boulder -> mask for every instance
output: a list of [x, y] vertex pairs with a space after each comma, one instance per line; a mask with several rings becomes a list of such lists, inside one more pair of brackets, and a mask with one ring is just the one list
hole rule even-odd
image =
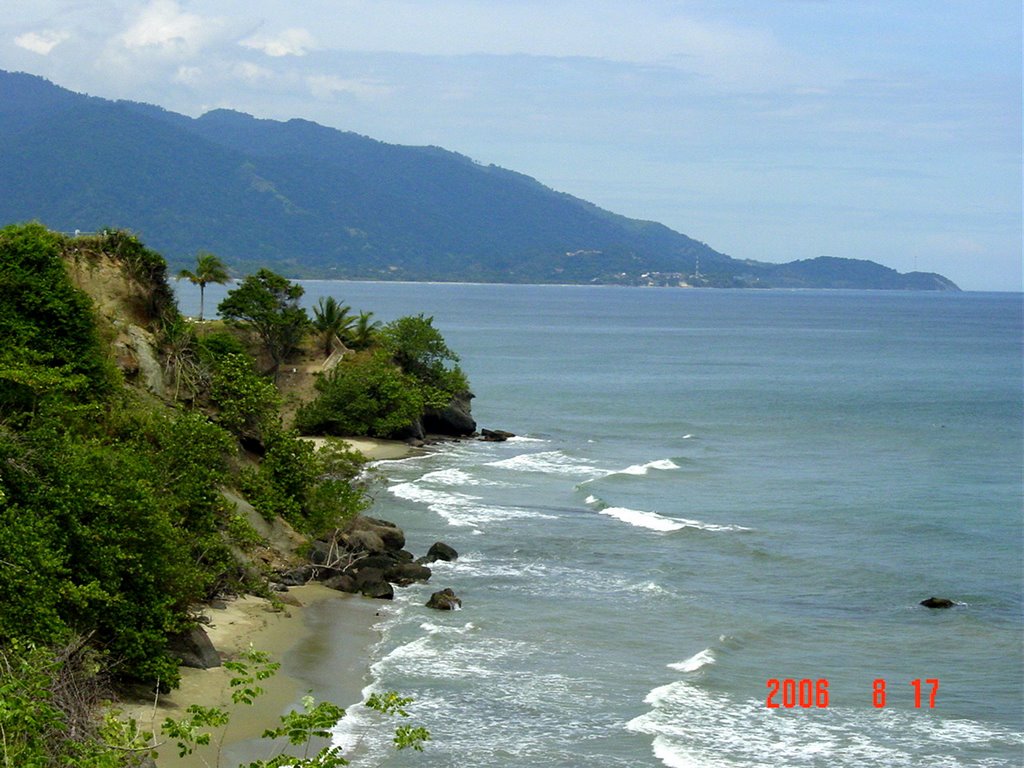
[[400, 586], [407, 586], [418, 581], [425, 581], [429, 580], [432, 574], [432, 570], [421, 564], [411, 563], [400, 563], [392, 566], [384, 572], [384, 577], [387, 581]]
[[428, 409], [423, 415], [421, 421], [424, 431], [430, 434], [434, 434], [458, 437], [472, 435], [476, 430], [476, 423], [471, 414], [471, 406], [470, 401], [475, 396], [467, 391], [453, 397], [446, 407], [439, 409]]
[[367, 568], [379, 569], [384, 572], [401, 562], [390, 552], [373, 554], [359, 559], [353, 563], [350, 570], [361, 570]]
[[956, 605], [954, 601], [947, 598], [939, 598], [934, 596], [920, 602], [919, 604], [926, 607], [934, 609], [941, 609], [950, 608]]
[[427, 602], [425, 607], [441, 610], [456, 610], [461, 607], [462, 602], [449, 587], [434, 593], [433, 593]]
[[384, 553], [387, 549], [382, 537], [372, 530], [357, 530], [343, 535], [342, 540], [348, 550], [355, 551], [363, 551], [377, 553]]
[[356, 593], [360, 591], [355, 578], [352, 574], [343, 573], [332, 576], [323, 582], [324, 586], [339, 591], [347, 593]]
[[405, 539], [404, 532], [394, 523], [365, 516], [357, 516], [349, 525], [347, 536], [351, 537], [355, 532], [364, 531], [369, 531], [379, 536], [385, 548], [389, 550], [402, 550], [405, 546]]
[[287, 586], [300, 586], [306, 584], [313, 576], [315, 568], [311, 565], [305, 565], [291, 569], [282, 573], [277, 576], [277, 581], [281, 584]]
[[440, 560], [449, 562], [454, 561], [458, 558], [458, 554], [456, 550], [450, 546], [442, 542], [435, 542], [428, 551], [427, 555], [419, 559], [419, 563], [431, 563]]
[[327, 564], [331, 555], [332, 545], [326, 541], [316, 540], [310, 546], [310, 551], [309, 558], [312, 563], [318, 565], [322, 565]]
[[386, 581], [382, 581], [364, 586], [361, 591], [364, 596], [376, 599], [394, 600], [394, 590], [391, 584]]
[[221, 658], [204, 630], [198, 626], [194, 628], [182, 634], [171, 637], [168, 642], [168, 653], [173, 657], [177, 658], [182, 666], [201, 669], [206, 669], [221, 666]]

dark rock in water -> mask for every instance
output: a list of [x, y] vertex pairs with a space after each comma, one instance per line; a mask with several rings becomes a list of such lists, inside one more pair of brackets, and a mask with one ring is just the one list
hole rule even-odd
[[364, 567], [359, 569], [354, 576], [357, 587], [360, 589], [367, 585], [385, 581], [383, 569], [377, 568]]
[[920, 602], [919, 604], [926, 607], [936, 609], [936, 608], [941, 609], [954, 607], [957, 604], [952, 600], [945, 598], [939, 598], [934, 596]]
[[388, 553], [392, 556], [399, 562], [413, 562], [415, 558], [414, 554], [404, 549], [402, 550], [395, 551]]
[[360, 591], [357, 585], [355, 577], [348, 573], [344, 574], [337, 574], [323, 581], [324, 586], [339, 591], [347, 593], [356, 593]]
[[470, 401], [475, 396], [467, 391], [453, 397], [447, 406], [442, 409], [430, 409], [425, 412], [421, 420], [422, 427], [425, 433], [458, 437], [472, 435], [476, 430], [476, 423], [471, 414], [471, 406]]
[[442, 542], [435, 542], [428, 551], [427, 555], [418, 561], [422, 563], [431, 563], [440, 560], [449, 562], [454, 561], [458, 558], [458, 554], [456, 550], [450, 546]]
[[382, 581], [364, 586], [360, 591], [364, 596], [376, 599], [394, 600], [394, 590], [391, 584], [386, 581]]
[[418, 581], [425, 581], [429, 580], [432, 574], [431, 570], [422, 564], [410, 563], [401, 563], [394, 565], [384, 572], [384, 577], [387, 581], [400, 586], [407, 586]]
[[502, 442], [516, 436], [514, 433], [509, 432], [502, 430], [481, 429], [481, 438], [483, 441], [496, 442]]
[[185, 633], [169, 638], [168, 645], [168, 652], [172, 657], [177, 658], [182, 666], [201, 669], [206, 669], [221, 666], [221, 660], [219, 655], [203, 628], [196, 627]]
[[432, 594], [425, 607], [441, 610], [455, 610], [461, 607], [462, 603], [461, 599], [456, 596], [453, 590], [446, 588]]

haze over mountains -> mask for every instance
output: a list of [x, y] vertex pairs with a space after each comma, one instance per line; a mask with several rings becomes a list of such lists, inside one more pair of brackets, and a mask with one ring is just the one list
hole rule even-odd
[[190, 263], [199, 249], [215, 252], [240, 275], [266, 265], [291, 277], [504, 282], [534, 282], [956, 290], [954, 283], [934, 273], [902, 273], [869, 261], [825, 258], [775, 264], [734, 259], [658, 223], [625, 218], [548, 187], [529, 177], [439, 148], [391, 145], [303, 120], [273, 121], [220, 109], [194, 119], [155, 106], [79, 95], [30, 74], [0, 72], [0, 224], [34, 220], [67, 232], [119, 227], [130, 229], [177, 267]]

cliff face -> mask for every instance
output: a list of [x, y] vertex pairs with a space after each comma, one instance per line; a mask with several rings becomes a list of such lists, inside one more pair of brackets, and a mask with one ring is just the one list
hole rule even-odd
[[[101, 330], [111, 345], [114, 359], [128, 383], [136, 385], [161, 398], [167, 397], [171, 387], [169, 372], [161, 362], [158, 347], [158, 336], [162, 315], [175, 311], [159, 256], [147, 251], [148, 259], [140, 260], [138, 254], [145, 251], [141, 243], [125, 233], [118, 232], [113, 234], [68, 238], [63, 255], [67, 271], [74, 285], [93, 300]], [[139, 269], [139, 265], [149, 262], [150, 269]]]

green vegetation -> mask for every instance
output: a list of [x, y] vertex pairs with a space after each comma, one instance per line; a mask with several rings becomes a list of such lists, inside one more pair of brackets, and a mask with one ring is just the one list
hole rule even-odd
[[[212, 330], [200, 338], [174, 305], [162, 259], [124, 231], [70, 239], [32, 223], [0, 231], [0, 417], [0, 765], [121, 768], [152, 749], [124, 726], [96, 720], [105, 680], [138, 681], [163, 689], [177, 684], [177, 662], [168, 651], [170, 638], [195, 626], [192, 606], [215, 595], [267, 588], [253, 563], [238, 558], [259, 539], [224, 496], [224, 488], [242, 494], [267, 518], [283, 517], [302, 533], [319, 534], [332, 530], [370, 505], [357, 480], [363, 459], [350, 451], [332, 449], [317, 451], [281, 423], [281, 395], [271, 379], [261, 375], [246, 342], [251, 328], [276, 367], [305, 344], [310, 322], [297, 302], [303, 289], [266, 270], [246, 280], [221, 305], [241, 331]], [[395, 381], [418, 412], [367, 380], [351, 397], [377, 410], [353, 432], [370, 435], [377, 426], [413, 421], [444, 384], [465, 380], [446, 367], [455, 356], [421, 327], [416, 333], [381, 332], [382, 343], [358, 355], [383, 378]], [[116, 264], [117, 274], [102, 273], [105, 282], [122, 280], [134, 303], [126, 322], [145, 324], [134, 337], [151, 338], [167, 386], [158, 398], [141, 386], [132, 386], [131, 360], [124, 375], [113, 359], [113, 348], [126, 349], [124, 324], [105, 321], [72, 278], [76, 267]], [[320, 704], [289, 718], [277, 735], [318, 734], [339, 711]], [[211, 726], [221, 715], [197, 710], [191, 721], [168, 726], [187, 743], [201, 722]], [[264, 765], [342, 765], [338, 754]], [[409, 745], [421, 744], [424, 735], [406, 728], [400, 737]], [[383, 709], [402, 710], [396, 698]], [[417, 370], [403, 373], [399, 361]]]
[[329, 356], [333, 350], [333, 343], [336, 338], [342, 343], [356, 321], [349, 314], [351, 307], [339, 304], [333, 296], [320, 297], [317, 305], [313, 309], [314, 315], [313, 326], [321, 336], [322, 349], [325, 356]]
[[[57, 651], [15, 644], [0, 650], [0, 765], [22, 768], [138, 768], [144, 760], [172, 747], [181, 758], [212, 742], [211, 730], [225, 727], [232, 716], [229, 708], [190, 705], [182, 718], [166, 718], [155, 731], [145, 730], [135, 719], [121, 719], [117, 711], [108, 711], [101, 719], [96, 716], [104, 692], [95, 671], [97, 665], [94, 653], [80, 640]], [[302, 699], [303, 709], [282, 715], [278, 726], [264, 730], [263, 738], [272, 741], [276, 754], [270, 759], [250, 762], [243, 768], [335, 768], [349, 764], [339, 747], [328, 745], [314, 751], [314, 740], [329, 739], [333, 728], [347, 713], [333, 702], [317, 702], [309, 695]], [[264, 692], [261, 683], [275, 674], [280, 665], [260, 651], [250, 650], [243, 658], [223, 663], [233, 675], [230, 681], [233, 706], [251, 705]], [[391, 691], [370, 696], [364, 706], [386, 716], [408, 718], [411, 699]], [[422, 751], [431, 734], [423, 727], [400, 725], [394, 729], [394, 748]], [[220, 764], [219, 748], [216, 764]]]
[[317, 381], [318, 398], [298, 409], [295, 425], [304, 432], [311, 434], [349, 435], [360, 434], [388, 438], [407, 434], [427, 408], [442, 408], [455, 396], [467, 391], [468, 383], [464, 374], [457, 365], [458, 357], [447, 345], [430, 318], [420, 315], [400, 318], [384, 326], [377, 334], [378, 345], [372, 350], [347, 358]]
[[221, 302], [217, 309], [221, 316], [241, 327], [250, 327], [256, 332], [272, 362], [274, 371], [297, 351], [310, 325], [306, 312], [298, 303], [305, 289], [268, 270], [262, 268], [254, 275], [248, 277]]

